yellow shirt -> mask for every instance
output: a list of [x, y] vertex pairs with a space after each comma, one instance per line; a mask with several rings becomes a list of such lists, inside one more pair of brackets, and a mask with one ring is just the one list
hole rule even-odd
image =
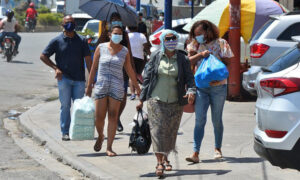
[[158, 80], [156, 85], [152, 92], [151, 97], [160, 101], [168, 103], [173, 103], [178, 101], [177, 79], [178, 75], [178, 70], [177, 59], [176, 61], [177, 56], [176, 54], [169, 59], [164, 53], [160, 61], [160, 63], [158, 69]]

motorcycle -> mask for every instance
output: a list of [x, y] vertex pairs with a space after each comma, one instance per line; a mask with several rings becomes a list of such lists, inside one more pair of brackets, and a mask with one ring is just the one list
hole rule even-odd
[[16, 43], [14, 39], [10, 36], [5, 36], [3, 41], [2, 44], [4, 49], [3, 50], [4, 59], [5, 57], [7, 60], [7, 62], [9, 62], [13, 59], [11, 58], [16, 55], [15, 47]]
[[34, 32], [35, 30], [35, 20], [31, 18], [28, 18], [28, 16], [25, 20], [25, 31], [28, 32]]

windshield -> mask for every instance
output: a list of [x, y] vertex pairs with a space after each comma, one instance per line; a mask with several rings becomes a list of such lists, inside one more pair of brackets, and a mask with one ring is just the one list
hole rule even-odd
[[96, 33], [98, 33], [99, 29], [99, 22], [95, 22], [91, 23], [88, 23], [87, 27], [85, 28], [88, 29], [89, 29]]
[[296, 46], [286, 51], [278, 58], [271, 64], [266, 68], [274, 73], [277, 72], [278, 72], [291, 66], [299, 62], [300, 60], [300, 49]]
[[269, 20], [259, 29], [251, 40], [252, 42], [252, 40], [256, 40], [260, 38], [260, 37], [263, 33], [274, 21], [274, 19], [271, 19]]

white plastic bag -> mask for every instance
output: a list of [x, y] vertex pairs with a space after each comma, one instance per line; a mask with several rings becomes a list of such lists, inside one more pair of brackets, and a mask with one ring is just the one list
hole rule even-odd
[[94, 139], [95, 125], [95, 114], [94, 116], [95, 110], [94, 100], [87, 96], [86, 96], [81, 99], [77, 99], [74, 101], [73, 108], [71, 116], [70, 133], [70, 138], [73, 140], [90, 140]]
[[148, 115], [143, 109], [142, 111], [142, 117], [140, 114], [138, 117], [138, 112], [135, 114], [133, 119], [138, 121], [140, 127], [141, 127], [143, 120], [144, 118], [144, 120], [148, 119]]

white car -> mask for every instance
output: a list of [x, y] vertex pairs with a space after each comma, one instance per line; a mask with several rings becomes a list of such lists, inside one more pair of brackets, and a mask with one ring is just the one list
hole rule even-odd
[[255, 87], [256, 87], [258, 96], [256, 104], [256, 126], [254, 132], [254, 149], [258, 155], [266, 159], [275, 166], [278, 166], [282, 168], [291, 168], [300, 170], [300, 36], [292, 38], [299, 43], [284, 53], [273, 63], [266, 68], [262, 68], [262, 72], [258, 76], [256, 80]]
[[94, 37], [98, 38], [99, 36], [99, 22], [101, 21], [94, 19], [87, 21], [82, 30], [82, 32], [85, 32], [86, 29], [89, 29], [95, 33], [94, 36]]

